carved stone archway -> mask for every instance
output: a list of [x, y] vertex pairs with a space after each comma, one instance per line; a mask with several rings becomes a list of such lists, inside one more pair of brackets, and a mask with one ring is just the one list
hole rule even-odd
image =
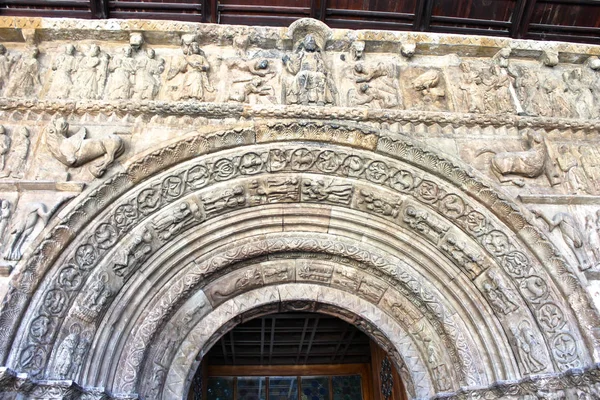
[[190, 133], [119, 168], [56, 217], [35, 245], [36, 251], [17, 269], [0, 315], [0, 333], [6, 338], [0, 351], [4, 363], [23, 376], [4, 369], [5, 379], [15, 381], [15, 391], [63, 390], [148, 398], [162, 392], [162, 399], [180, 399], [197, 362], [196, 357], [219, 329], [243, 313], [259, 306], [304, 301], [338, 307], [372, 335], [388, 341], [399, 365], [409, 378], [409, 392], [415, 399], [445, 392], [488, 390], [506, 398], [536, 391], [528, 375], [546, 374], [560, 389], [587, 385], [597, 369], [582, 371], [599, 360], [593, 329], [599, 321], [584, 289], [550, 242], [529, 222], [527, 214], [469, 169], [399, 135], [354, 124], [268, 121], [221, 129], [211, 134]]

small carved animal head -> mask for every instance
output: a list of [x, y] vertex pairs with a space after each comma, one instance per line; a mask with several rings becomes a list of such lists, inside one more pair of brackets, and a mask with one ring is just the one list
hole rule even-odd
[[62, 136], [66, 137], [68, 131], [69, 125], [63, 117], [54, 118], [50, 123], [47, 128], [48, 133], [52, 136]]

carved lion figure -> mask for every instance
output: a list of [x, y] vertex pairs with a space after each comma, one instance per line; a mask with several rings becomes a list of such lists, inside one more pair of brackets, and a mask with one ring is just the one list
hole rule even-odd
[[79, 131], [71, 136], [69, 136], [69, 125], [64, 118], [60, 117], [52, 120], [48, 126], [44, 129], [44, 139], [49, 150], [55, 158], [68, 167], [78, 167], [98, 158], [103, 157], [100, 161], [89, 167], [90, 172], [96, 177], [102, 176], [110, 164], [124, 152], [124, 145], [122, 139], [118, 136], [114, 134], [109, 134], [97, 139], [86, 139], [87, 131], [83, 126]]

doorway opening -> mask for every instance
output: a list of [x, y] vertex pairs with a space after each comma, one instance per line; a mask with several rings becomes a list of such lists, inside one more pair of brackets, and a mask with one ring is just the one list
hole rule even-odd
[[220, 338], [204, 358], [196, 374], [190, 391], [189, 400], [403, 400], [407, 399], [401, 378], [384, 350], [356, 327], [335, 317], [323, 314], [304, 312], [287, 312], [263, 316], [238, 325]]

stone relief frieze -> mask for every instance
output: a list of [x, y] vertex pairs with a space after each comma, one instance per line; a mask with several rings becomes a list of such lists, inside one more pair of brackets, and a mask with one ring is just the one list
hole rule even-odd
[[5, 178], [22, 179], [25, 173], [27, 160], [29, 156], [31, 143], [30, 142], [30, 132], [26, 127], [22, 126], [14, 129], [9, 136], [4, 126], [0, 126], [0, 167], [0, 179]]
[[87, 130], [84, 126], [75, 134], [69, 134], [69, 125], [64, 118], [59, 117], [52, 120], [49, 125], [45, 128], [43, 135], [45, 143], [50, 153], [59, 161], [67, 167], [79, 167], [100, 158], [102, 159], [93, 164], [89, 168], [90, 172], [96, 177], [102, 176], [106, 170], [124, 151], [124, 144], [122, 139], [118, 136], [114, 134], [109, 134], [99, 139], [86, 138], [87, 134]]

